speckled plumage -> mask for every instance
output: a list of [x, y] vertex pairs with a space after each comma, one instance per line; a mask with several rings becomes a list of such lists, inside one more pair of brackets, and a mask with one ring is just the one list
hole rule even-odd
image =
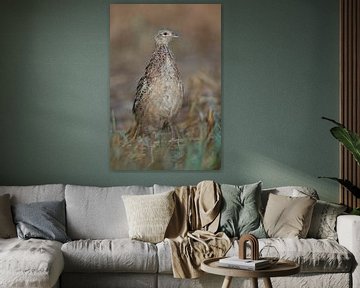
[[179, 71], [176, 64], [175, 59], [168, 45], [173, 38], [178, 36], [173, 32], [168, 30], [160, 30], [155, 37], [155, 49], [149, 62], [145, 69], [145, 73], [138, 82], [135, 99], [132, 110], [135, 116], [136, 124], [136, 134], [150, 133], [153, 131], [157, 131], [169, 126], [173, 130], [174, 120], [182, 105], [183, 99], [183, 84], [181, 80]]

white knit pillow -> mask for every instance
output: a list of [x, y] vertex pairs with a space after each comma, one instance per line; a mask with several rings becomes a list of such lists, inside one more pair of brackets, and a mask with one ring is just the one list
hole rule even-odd
[[129, 238], [154, 243], [161, 242], [164, 238], [167, 227], [174, 211], [175, 203], [173, 196], [174, 191], [151, 195], [126, 195], [122, 196], [126, 212], [129, 229]]

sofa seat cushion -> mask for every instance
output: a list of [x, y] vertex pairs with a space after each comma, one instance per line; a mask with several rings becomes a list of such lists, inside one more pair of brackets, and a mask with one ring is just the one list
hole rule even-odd
[[0, 287], [35, 287], [39, 288], [44, 287], [50, 287], [54, 286], [63, 270], [64, 264], [64, 260], [61, 251], [61, 243], [54, 241], [36, 239], [24, 240], [16, 238], [12, 238], [10, 239], [0, 239]]
[[[354, 259], [352, 254], [343, 246], [342, 246], [336, 241], [328, 239], [317, 239], [309, 238], [305, 239], [293, 238], [269, 238], [265, 239], [259, 239], [259, 248], [260, 250], [266, 245], [275, 247], [278, 252], [281, 259], [285, 259], [293, 261], [300, 265], [302, 273], [350, 272], [354, 264]], [[236, 255], [238, 248], [237, 242], [236, 241], [228, 253], [228, 256]]]
[[87, 240], [80, 240], [68, 242], [63, 245], [61, 249], [63, 253], [65, 262], [65, 272], [122, 272], [145, 273], [156, 273], [158, 267], [156, 246], [150, 243], [133, 240], [126, 238], [121, 239]]
[[[274, 246], [280, 254], [280, 258], [294, 261], [300, 265], [302, 273], [323, 273], [332, 272], [336, 273], [345, 272], [350, 272], [354, 264], [353, 255], [344, 247], [334, 240], [326, 239], [318, 239], [278, 238], [268, 238], [266, 239], [259, 239], [259, 248], [260, 250], [266, 245]], [[171, 258], [171, 249], [167, 241], [165, 241], [157, 244], [159, 264], [159, 273], [166, 274], [172, 273]], [[238, 243], [236, 240], [227, 254], [227, 256], [233, 256], [238, 255]]]
[[314, 239], [310, 238], [306, 239], [293, 239], [285, 238], [283, 239], [277, 238], [263, 240], [264, 245], [270, 245], [275, 247], [278, 251], [281, 258], [297, 262], [301, 267], [301, 272], [350, 272], [353, 266], [354, 260], [353, 255], [343, 246], [342, 246], [336, 241], [328, 239]]

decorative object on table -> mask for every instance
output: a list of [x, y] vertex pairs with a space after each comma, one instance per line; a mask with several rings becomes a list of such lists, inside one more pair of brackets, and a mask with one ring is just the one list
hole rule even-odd
[[[238, 265], [244, 266], [248, 269], [254, 270], [267, 268], [271, 265], [276, 263], [279, 259], [279, 253], [275, 247], [270, 245], [265, 245], [259, 252], [259, 243], [257, 237], [251, 234], [246, 234], [241, 236], [238, 242], [239, 249], [238, 254], [238, 259], [249, 260], [246, 253], [247, 245], [248, 243], [250, 247], [251, 256], [251, 260], [246, 263], [239, 262]], [[228, 259], [230, 260], [225, 260], [225, 262], [229, 261], [229, 263], [234, 259]]]
[[246, 248], [246, 243], [249, 242], [251, 251], [251, 259], [254, 260], [258, 260], [259, 258], [259, 245], [258, 240], [254, 235], [250, 234], [246, 234], [242, 236], [241, 236], [239, 240], [238, 239], [239, 248], [238, 255], [240, 259], [247, 259]]
[[278, 251], [274, 246], [268, 244], [264, 246], [259, 252], [260, 259], [267, 260], [271, 264], [269, 265], [275, 264], [279, 261], [280, 257], [280, 253]]
[[[265, 259], [259, 259], [259, 244], [258, 240], [254, 235], [250, 234], [242, 235], [238, 241], [239, 247], [238, 256], [231, 257], [222, 259], [219, 260], [219, 264], [225, 267], [242, 269], [255, 270], [262, 269], [266, 268], [270, 266], [270, 262]], [[251, 259], [247, 259], [246, 250], [248, 242], [251, 250]]]
[[221, 168], [221, 57], [221, 4], [110, 4], [110, 118], [110, 165], [112, 170], [216, 170]]
[[[359, 169], [360, 161], [360, 136], [356, 133], [348, 129], [342, 124], [332, 119], [327, 118], [322, 116], [322, 119], [329, 121], [337, 125], [329, 130], [334, 138], [335, 138], [352, 154], [354, 159], [358, 165]], [[350, 192], [356, 199], [355, 206], [351, 208], [358, 208], [356, 204], [360, 197], [360, 187], [357, 186], [348, 179], [343, 179], [335, 177], [324, 177], [320, 177], [321, 178], [325, 178], [333, 180], [338, 182]], [[355, 209], [354, 214], [356, 215], [359, 211]]]

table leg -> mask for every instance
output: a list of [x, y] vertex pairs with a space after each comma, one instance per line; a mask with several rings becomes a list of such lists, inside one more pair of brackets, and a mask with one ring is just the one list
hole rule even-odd
[[256, 278], [251, 278], [252, 286], [254, 288], [258, 288], [258, 279]]
[[230, 288], [231, 280], [232, 282], [232, 277], [230, 276], [225, 276], [222, 286], [222, 288]]
[[265, 288], [273, 288], [270, 278], [266, 277], [267, 278], [263, 278], [265, 286]]

